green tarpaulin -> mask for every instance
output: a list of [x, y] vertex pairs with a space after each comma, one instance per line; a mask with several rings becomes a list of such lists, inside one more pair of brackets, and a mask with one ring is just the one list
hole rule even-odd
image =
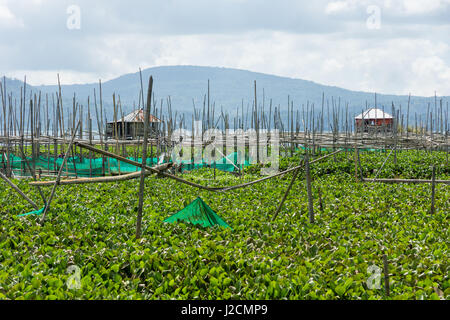
[[[119, 171], [119, 161], [115, 159], [105, 157], [105, 159], [97, 158], [92, 159], [75, 157], [68, 157], [67, 162], [63, 170], [64, 174], [66, 171], [71, 175], [76, 175], [80, 177], [98, 176], [102, 176], [104, 167], [105, 174], [117, 174]], [[63, 161], [63, 158], [46, 157], [40, 156], [33, 160], [31, 157], [27, 157], [30, 166], [35, 168], [39, 173], [39, 168], [44, 175], [49, 170], [53, 172], [57, 172], [61, 166]], [[28, 171], [28, 168], [22, 158], [16, 156], [11, 154], [10, 159], [12, 168], [17, 171], [21, 170]], [[141, 170], [137, 167], [120, 161], [120, 173], [131, 173]], [[148, 158], [146, 163], [150, 166], [156, 165], [159, 159], [155, 158]], [[142, 163], [142, 158], [137, 158], [128, 157], [128, 159]]]
[[182, 172], [187, 171], [204, 168], [214, 168], [214, 167], [218, 170], [226, 172], [232, 172], [242, 170], [246, 166], [250, 166], [250, 159], [247, 160], [243, 158], [241, 160], [239, 152], [234, 152], [225, 157], [222, 158], [214, 162], [208, 162], [203, 159], [201, 163], [192, 163], [192, 160], [188, 160], [176, 161], [182, 164], [182, 169], [181, 167]]
[[215, 225], [218, 225], [232, 229], [229, 225], [216, 214], [200, 197], [198, 197], [182, 210], [169, 217], [163, 221], [168, 223], [181, 222], [187, 222], [196, 225], [200, 224], [204, 227], [211, 227]]
[[[62, 173], [68, 172], [72, 176], [76, 175], [80, 177], [102, 176], [104, 171], [106, 175], [110, 174], [129, 173], [140, 171], [139, 167], [108, 157], [89, 159], [90, 158], [69, 157]], [[181, 168], [182, 172], [209, 167], [226, 172], [230, 172], [242, 170], [244, 166], [248, 166], [250, 164], [247, 159], [243, 164], [239, 164], [240, 160], [236, 152], [213, 163], [209, 163], [203, 160], [199, 163], [194, 163], [190, 160], [176, 161], [182, 164]], [[44, 175], [47, 171], [57, 172], [62, 164], [63, 158], [46, 157], [40, 156], [34, 159], [27, 157], [30, 166], [36, 168], [37, 172], [41, 170]], [[29, 171], [23, 159], [10, 153], [10, 161], [12, 169], [16, 171]], [[158, 162], [158, 158], [148, 158], [146, 162], [150, 166], [155, 166]], [[128, 157], [128, 159], [141, 163], [141, 158]]]
[[18, 215], [20, 217], [31, 215], [41, 215], [43, 212], [45, 208], [44, 206], [42, 209], [26, 213]]

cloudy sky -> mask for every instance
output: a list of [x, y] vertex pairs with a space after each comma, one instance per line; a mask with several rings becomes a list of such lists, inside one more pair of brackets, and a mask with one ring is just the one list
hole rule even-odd
[[64, 84], [94, 82], [100, 78], [106, 80], [147, 67], [166, 65], [193, 65], [229, 67], [304, 79], [354, 90], [386, 93], [424, 95], [450, 95], [450, 0], [360, 0], [316, 1], [282, 0], [273, 1], [251, 0], [162, 0], [158, 1], [26, 0], [0, 0], [0, 74], [21, 79], [26, 75], [30, 84], [55, 84], [58, 71]]

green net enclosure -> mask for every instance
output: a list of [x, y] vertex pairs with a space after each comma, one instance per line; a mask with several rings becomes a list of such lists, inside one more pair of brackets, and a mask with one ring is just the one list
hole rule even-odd
[[[112, 174], [119, 174], [130, 173], [140, 171], [140, 168], [128, 163], [123, 162], [116, 159], [107, 157], [101, 158], [91, 158], [69, 157], [65, 166], [62, 171], [72, 176], [87, 177], [93, 176], [93, 177]], [[238, 158], [238, 154], [235, 152], [211, 164], [202, 159], [201, 163], [194, 163], [190, 160], [177, 161], [182, 164], [181, 169], [182, 172], [194, 170], [208, 167], [227, 172], [232, 172], [242, 170], [244, 166], [248, 166], [251, 162], [248, 160], [242, 161]], [[34, 159], [30, 157], [26, 158], [30, 166], [45, 173], [47, 172], [56, 173], [62, 165], [63, 157], [46, 157], [40, 156]], [[10, 154], [10, 159], [11, 167], [15, 173], [25, 175], [29, 171], [23, 158]], [[160, 159], [156, 158], [147, 158], [147, 165], [152, 166], [156, 165]], [[143, 158], [128, 157], [128, 159], [141, 163]]]

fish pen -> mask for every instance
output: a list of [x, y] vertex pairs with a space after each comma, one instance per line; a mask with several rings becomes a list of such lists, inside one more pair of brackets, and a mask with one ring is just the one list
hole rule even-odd
[[[383, 106], [379, 111], [381, 120], [389, 119], [389, 126], [381, 126], [376, 130], [367, 130], [372, 108], [356, 116], [348, 112], [348, 104], [342, 108], [340, 99], [331, 97], [331, 102], [322, 95], [322, 104], [318, 107], [311, 103], [296, 107], [288, 96], [288, 107], [274, 106], [270, 98], [268, 108], [265, 95], [262, 102], [258, 100], [256, 80], [254, 84], [254, 99], [244, 112], [244, 103], [233, 112], [218, 111], [215, 101], [211, 102], [208, 79], [208, 88], [203, 100], [203, 108], [196, 108], [194, 103], [191, 116], [173, 111], [170, 96], [159, 101], [152, 94], [149, 111], [150, 131], [147, 139], [146, 162], [149, 166], [171, 162], [181, 171], [208, 167], [229, 172], [239, 172], [247, 165], [261, 163], [262, 150], [270, 150], [272, 132], [277, 131], [279, 138], [279, 155], [293, 155], [295, 151], [306, 146], [319, 155], [325, 150], [384, 150], [395, 149], [394, 159], [398, 152], [408, 150], [449, 151], [448, 103], [435, 98], [435, 110], [428, 105], [426, 117], [409, 114], [409, 100], [406, 114], [392, 104], [389, 115]], [[55, 177], [61, 168], [65, 154], [69, 154], [62, 170], [62, 175], [67, 178], [92, 177], [127, 174], [140, 171], [140, 167], [80, 148], [77, 143], [88, 144], [98, 149], [141, 163], [143, 152], [144, 109], [139, 107], [128, 115], [124, 114], [120, 97], [112, 96], [112, 112], [106, 112], [103, 103], [101, 80], [99, 84], [99, 97], [94, 89], [93, 99], [89, 96], [84, 106], [74, 93], [71, 105], [64, 104], [58, 75], [58, 91], [51, 95], [38, 92], [27, 92], [26, 82], [18, 98], [7, 92], [6, 79], [1, 84], [2, 112], [0, 116], [0, 170], [8, 177]], [[214, 150], [214, 161], [205, 159], [203, 150], [212, 144], [223, 146]], [[67, 148], [78, 120], [81, 126], [69, 151]], [[143, 105], [143, 85], [139, 93], [139, 104]], [[106, 116], [112, 113], [114, 121], [108, 121]], [[182, 160], [175, 161], [174, 156]]]

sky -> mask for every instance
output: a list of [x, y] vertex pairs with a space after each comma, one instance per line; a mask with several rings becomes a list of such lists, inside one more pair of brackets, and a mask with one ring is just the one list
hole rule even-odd
[[28, 84], [56, 84], [58, 72], [64, 84], [104, 81], [149, 67], [169, 65], [191, 65], [228, 67], [303, 79], [353, 90], [384, 93], [433, 96], [436, 90], [438, 96], [450, 95], [450, 0], [360, 0], [316, 1], [208, 0], [121, 1], [115, 0], [0, 0], [0, 74], [21, 79], [26, 75]]

